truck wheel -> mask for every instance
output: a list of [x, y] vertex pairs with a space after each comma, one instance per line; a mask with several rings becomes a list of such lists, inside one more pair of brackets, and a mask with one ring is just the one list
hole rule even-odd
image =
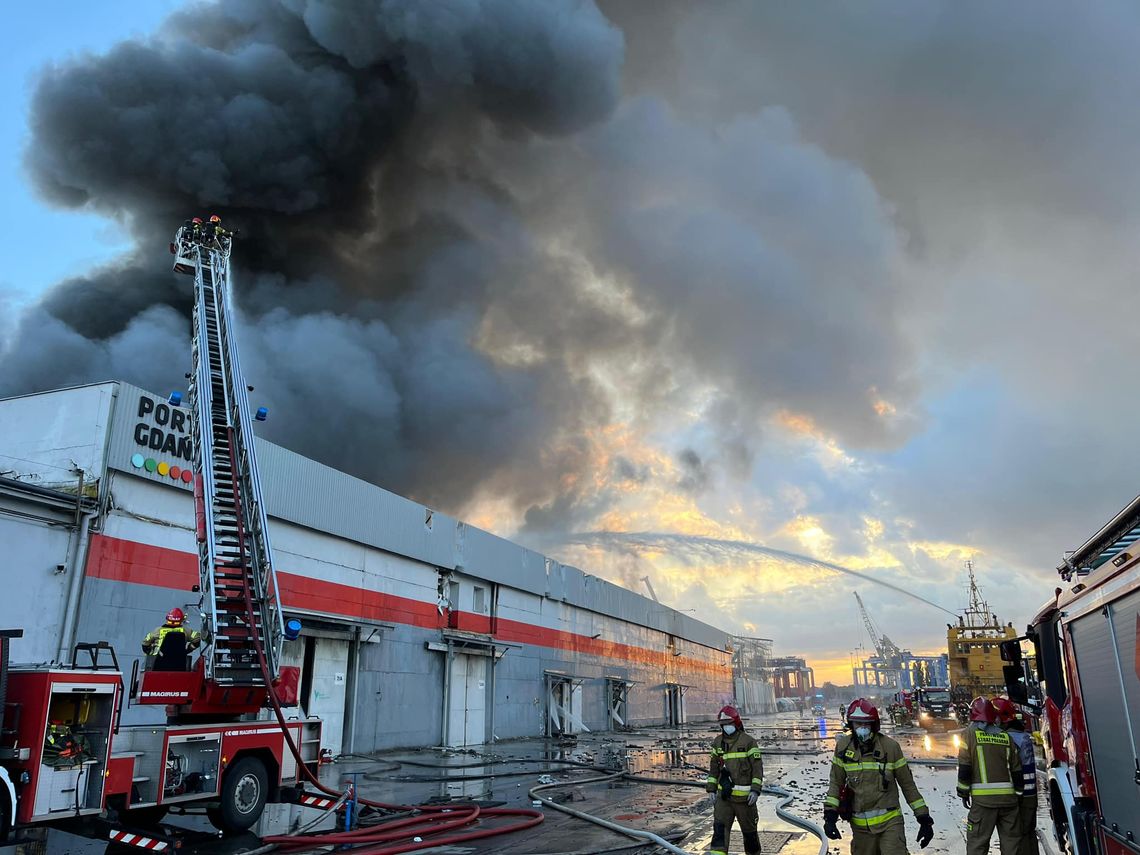
[[213, 825], [224, 832], [242, 832], [253, 826], [261, 816], [268, 797], [268, 776], [262, 762], [254, 757], [243, 757], [227, 770], [222, 782], [218, 808], [208, 810], [207, 815]]

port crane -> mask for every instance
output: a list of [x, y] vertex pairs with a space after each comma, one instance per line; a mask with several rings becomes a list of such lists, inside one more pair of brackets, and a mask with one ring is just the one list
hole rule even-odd
[[899, 647], [884, 634], [880, 633], [868, 611], [861, 597], [857, 591], [852, 591], [856, 600], [866, 629], [871, 640], [872, 644], [878, 655], [887, 665], [897, 666], [903, 654]]

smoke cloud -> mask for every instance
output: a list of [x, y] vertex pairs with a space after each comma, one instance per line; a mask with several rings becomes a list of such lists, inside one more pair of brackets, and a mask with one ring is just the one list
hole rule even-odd
[[[576, 555], [636, 588], [652, 572], [660, 591], [728, 627], [763, 633], [777, 611], [785, 644], [843, 662], [862, 625], [831, 564], [887, 582], [947, 607], [961, 605], [960, 561], [977, 559], [994, 609], [1009, 619], [1049, 594], [1056, 560], [1135, 494], [1131, 428], [1140, 417], [1125, 353], [1140, 306], [1135, 97], [1140, 15], [1126, 2], [1081, 11], [1060, 3], [878, 2], [848, 7], [744, 2], [435, 0], [230, 0], [188, 5], [151, 37], [43, 70], [32, 104], [27, 172], [46, 201], [108, 216], [133, 239], [134, 250], [105, 269], [80, 270], [29, 306], [0, 302], [0, 395], [117, 377], [160, 391], [180, 386], [188, 361], [189, 282], [169, 271], [168, 236], [185, 217], [216, 211], [240, 231], [233, 260], [245, 368], [272, 415], [265, 435], [295, 450], [561, 556]], [[899, 643], [917, 650], [945, 643], [926, 606], [882, 588], [871, 608]], [[820, 615], [843, 629], [821, 641]]]
[[[267, 436], [296, 450], [439, 506], [458, 511], [479, 495], [496, 494], [534, 531], [573, 530], [613, 500], [581, 492], [600, 448], [585, 437], [616, 422], [642, 425], [692, 402], [712, 430], [707, 450], [682, 454], [684, 490], [706, 490], [710, 466], [747, 467], [762, 419], [788, 409], [867, 447], [890, 447], [913, 429], [910, 342], [890, 321], [903, 309], [901, 240], [886, 206], [861, 170], [804, 141], [787, 111], [767, 107], [714, 128], [686, 119], [659, 96], [622, 97], [625, 36], [591, 1], [526, 4], [497, 0], [334, 2], [330, 0], [240, 0], [186, 7], [150, 39], [45, 70], [33, 100], [27, 169], [44, 199], [113, 216], [134, 237], [136, 250], [113, 266], [61, 283], [21, 318], [2, 353], [0, 391], [5, 394], [115, 376], [160, 390], [177, 387], [189, 361], [184, 335], [189, 283], [169, 272], [165, 248], [172, 230], [188, 215], [216, 211], [240, 231], [234, 258], [247, 374], [274, 415]], [[901, 416], [882, 419], [884, 399]]]

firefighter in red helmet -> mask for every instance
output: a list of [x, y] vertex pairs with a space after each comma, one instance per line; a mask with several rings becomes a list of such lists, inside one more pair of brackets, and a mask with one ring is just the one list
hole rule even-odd
[[145, 636], [142, 645], [144, 653], [153, 659], [150, 670], [169, 671], [179, 671], [187, 669], [189, 653], [201, 644], [201, 634], [197, 631], [187, 631], [184, 625], [185, 615], [182, 609], [175, 607], [168, 611], [163, 625]]
[[755, 739], [745, 732], [740, 715], [734, 707], [725, 705], [719, 712], [717, 722], [721, 732], [713, 741], [710, 750], [711, 758], [706, 790], [714, 796], [714, 828], [709, 855], [728, 855], [728, 840], [734, 820], [740, 825], [746, 855], [755, 855], [761, 851], [757, 829], [758, 813], [756, 805], [763, 783], [763, 767], [760, 749]]
[[998, 727], [998, 713], [990, 699], [978, 696], [970, 705], [970, 725], [959, 749], [957, 793], [968, 809], [966, 849], [967, 855], [987, 855], [993, 833], [997, 831], [1002, 855], [1018, 855], [1022, 842], [1019, 796], [1022, 791], [1022, 763], [1019, 751], [1009, 734]]
[[1018, 751], [1022, 765], [1022, 789], [1019, 799], [1019, 812], [1022, 836], [1019, 855], [1038, 855], [1039, 849], [1036, 832], [1038, 805], [1036, 783], [1036, 761], [1034, 744], [1031, 734], [1026, 731], [1024, 715], [1019, 707], [1007, 697], [994, 697], [992, 703], [998, 726], [1009, 735]]
[[900, 791], [919, 822], [918, 844], [924, 849], [933, 838], [933, 820], [898, 743], [880, 732], [880, 717], [877, 708], [866, 699], [858, 698], [848, 706], [847, 719], [851, 732], [838, 737], [832, 762], [828, 792], [825, 799], [824, 831], [831, 840], [842, 838], [837, 826], [842, 803], [844, 818], [848, 818], [852, 827], [851, 855], [904, 855], [907, 851], [904, 822], [899, 797]]

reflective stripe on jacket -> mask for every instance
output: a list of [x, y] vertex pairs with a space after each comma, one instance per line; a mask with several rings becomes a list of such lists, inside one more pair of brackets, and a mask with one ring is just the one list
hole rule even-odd
[[839, 795], [845, 785], [851, 790], [853, 799], [851, 824], [855, 830], [877, 833], [902, 822], [900, 792], [916, 816], [923, 816], [929, 813], [926, 803], [914, 782], [913, 775], [898, 743], [894, 740], [877, 732], [865, 746], [848, 733], [838, 737], [832, 764], [828, 791], [824, 807], [835, 809], [839, 808]]
[[969, 728], [959, 750], [957, 791], [961, 795], [970, 795], [971, 799], [982, 805], [996, 807], [1016, 806], [1022, 787], [1022, 761], [1017, 747], [1006, 732], [994, 732]]
[[180, 633], [186, 636], [186, 647], [188, 651], [197, 648], [201, 641], [201, 634], [197, 631], [187, 631], [184, 626], [172, 626], [164, 625], [146, 635], [142, 643], [144, 653], [148, 655], [156, 655], [160, 649], [166, 636], [171, 633]]
[[750, 791], [760, 792], [763, 784], [763, 765], [760, 748], [755, 739], [744, 731], [739, 731], [730, 737], [722, 735], [716, 738], [710, 746], [710, 766], [706, 789], [710, 792], [721, 792], [720, 781], [722, 769], [726, 769], [732, 780], [732, 785], [729, 794], [733, 800], [742, 801], [746, 800]]
[[1010, 729], [1008, 733], [1018, 750], [1022, 768], [1022, 788], [1021, 793], [1023, 797], [1036, 795], [1037, 788], [1036, 783], [1036, 758], [1034, 745], [1031, 733]]

